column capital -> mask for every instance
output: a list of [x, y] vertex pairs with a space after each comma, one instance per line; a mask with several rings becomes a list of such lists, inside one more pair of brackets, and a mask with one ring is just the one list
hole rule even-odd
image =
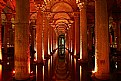
[[79, 9], [81, 10], [82, 9], [86, 9], [86, 2], [82, 2], [78, 4]]
[[0, 2], [0, 10], [1, 10], [5, 7], [6, 3], [2, 0]]

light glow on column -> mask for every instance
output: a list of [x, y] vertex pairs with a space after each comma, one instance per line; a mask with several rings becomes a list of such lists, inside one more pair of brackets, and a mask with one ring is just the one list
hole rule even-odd
[[53, 44], [52, 40], [51, 38], [51, 50], [50, 52], [54, 51], [52, 49], [53, 48], [52, 45], [53, 47], [52, 42]]
[[48, 55], [50, 55], [50, 44], [49, 40], [50, 40], [48, 35]]
[[74, 55], [76, 55], [76, 48], [74, 51]]
[[72, 65], [72, 59], [73, 59], [71, 54], [71, 67]]
[[43, 48], [42, 54], [42, 58], [44, 61], [44, 50]]
[[95, 55], [95, 67], [93, 72], [95, 72], [93, 73], [97, 72], [98, 68], [97, 63], [97, 55]]
[[72, 46], [73, 48], [72, 43], [72, 39], [71, 42], [71, 53], [72, 51]]
[[28, 72], [30, 75], [30, 58], [28, 58]]
[[2, 60], [2, 50], [0, 48], [0, 60]]
[[82, 47], [80, 47], [80, 59], [82, 59]]
[[74, 55], [76, 55], [76, 39], [75, 41], [75, 46], [74, 51]]

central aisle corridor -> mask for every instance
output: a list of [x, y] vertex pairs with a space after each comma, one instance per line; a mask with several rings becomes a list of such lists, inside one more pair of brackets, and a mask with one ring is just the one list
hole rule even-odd
[[70, 72], [68, 68], [68, 65], [65, 59], [66, 58], [62, 58], [56, 57], [58, 58], [56, 62], [55, 71], [54, 72], [53, 79], [55, 79], [55, 81], [71, 81], [71, 76]]

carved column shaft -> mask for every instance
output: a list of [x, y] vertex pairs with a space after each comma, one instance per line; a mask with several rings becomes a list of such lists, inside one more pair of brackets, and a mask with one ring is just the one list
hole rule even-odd
[[76, 12], [74, 17], [75, 23], [75, 48], [74, 52], [75, 50], [74, 55], [79, 55], [79, 46], [80, 48], [79, 44], [79, 40], [80, 36], [79, 38], [79, 32], [80, 28], [79, 27], [79, 14], [77, 13]]
[[43, 31], [43, 35], [44, 41], [43, 39], [44, 44], [43, 42], [44, 46], [44, 56], [46, 57], [48, 54], [48, 27], [47, 23], [48, 25], [48, 21], [45, 14], [44, 16], [44, 24]]
[[44, 13], [44, 23], [43, 27], [44, 25], [43, 30], [43, 36], [44, 40], [43, 38], [44, 50], [44, 57], [45, 61], [44, 70], [44, 81], [48, 81], [48, 22], [47, 15], [48, 14]]
[[[2, 35], [1, 37], [2, 31], [2, 20], [1, 15], [2, 9], [0, 9], [0, 60], [2, 60]], [[0, 65], [0, 67], [1, 67], [1, 66]]]
[[73, 32], [71, 35], [72, 39], [71, 37], [72, 43], [72, 51], [74, 55], [75, 43], [75, 33], [74, 22], [72, 25], [71, 32]]
[[95, 69], [96, 73], [95, 74], [96, 78], [101, 79], [108, 79], [109, 77], [109, 40], [108, 36], [109, 38], [108, 33], [109, 35], [108, 30], [108, 19], [107, 8], [107, 4], [106, 0], [96, 0], [95, 3]]
[[83, 2], [79, 4], [80, 12], [80, 59], [81, 59], [85, 60], [83, 61], [88, 60], [87, 46], [87, 21], [86, 8], [86, 2]]
[[18, 80], [25, 80], [29, 78], [30, 74], [30, 51], [29, 38], [30, 34], [29, 33], [29, 15], [30, 9], [29, 0], [16, 0], [16, 17], [15, 32], [15, 51], [14, 58], [15, 62], [14, 60], [15, 64], [15, 79]]
[[36, 41], [37, 55], [37, 62], [39, 63], [43, 61], [42, 56], [42, 35], [43, 31], [42, 33], [43, 29], [43, 14], [40, 9], [37, 14], [37, 19], [36, 32]]

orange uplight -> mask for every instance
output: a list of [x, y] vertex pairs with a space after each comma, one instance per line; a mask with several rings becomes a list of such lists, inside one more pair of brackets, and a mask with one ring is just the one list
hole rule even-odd
[[31, 71], [31, 74], [33, 74], [33, 71]]
[[93, 75], [96, 71], [92, 71]]
[[80, 47], [80, 59], [82, 59], [82, 49]]
[[76, 57], [76, 51], [75, 49], [74, 54]]
[[37, 53], [35, 53], [34, 57], [35, 59], [33, 60], [37, 60]]
[[35, 62], [38, 60], [34, 59], [34, 63]]
[[13, 74], [15, 74], [15, 70], [13, 70]]
[[49, 39], [48, 37], [48, 55], [50, 55], [50, 48], [49, 50], [50, 46], [49, 48], [50, 44]]
[[97, 54], [95, 54], [95, 65], [94, 72], [97, 72], [98, 68], [97, 61]]

